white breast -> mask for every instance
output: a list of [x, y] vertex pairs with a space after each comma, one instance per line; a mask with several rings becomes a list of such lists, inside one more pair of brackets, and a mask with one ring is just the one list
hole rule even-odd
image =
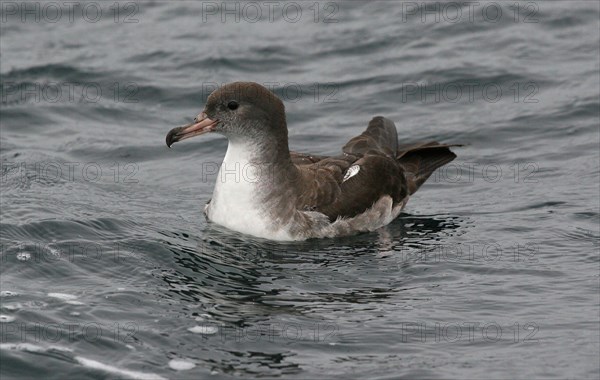
[[290, 239], [286, 231], [274, 231], [271, 222], [258, 197], [260, 193], [259, 183], [269, 180], [268, 174], [262, 172], [261, 167], [249, 162], [253, 154], [252, 147], [241, 143], [235, 143], [230, 141], [227, 151], [216, 180], [213, 196], [207, 211], [208, 219], [235, 231], [271, 239], [282, 240]]

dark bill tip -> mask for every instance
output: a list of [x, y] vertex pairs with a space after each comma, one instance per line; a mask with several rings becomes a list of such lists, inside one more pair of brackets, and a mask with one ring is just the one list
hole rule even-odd
[[192, 137], [204, 134], [213, 131], [218, 121], [208, 118], [204, 112], [199, 117], [195, 119], [193, 123], [183, 126], [172, 128], [168, 133], [166, 137], [166, 143], [169, 148], [176, 142]]
[[178, 138], [179, 133], [186, 127], [178, 127], [171, 129], [168, 133], [166, 137], [166, 145], [170, 148], [175, 142], [179, 141], [179, 136]]

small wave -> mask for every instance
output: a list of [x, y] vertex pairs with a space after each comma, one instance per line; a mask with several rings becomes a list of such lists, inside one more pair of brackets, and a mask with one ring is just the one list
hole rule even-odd
[[54, 351], [68, 352], [72, 352], [73, 350], [69, 348], [60, 346], [54, 346], [44, 347], [37, 345], [29, 343], [0, 343], [0, 349], [14, 351], [21, 351], [35, 353]]
[[151, 373], [134, 371], [122, 369], [93, 360], [78, 356], [77, 355], [74, 359], [80, 364], [86, 367], [94, 369], [111, 374], [113, 374], [135, 379], [154, 380], [166, 380], [165, 378], [156, 374]]

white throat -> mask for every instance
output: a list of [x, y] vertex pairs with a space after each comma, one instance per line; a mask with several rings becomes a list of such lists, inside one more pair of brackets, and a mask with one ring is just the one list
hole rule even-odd
[[255, 145], [230, 140], [227, 151], [217, 177], [213, 194], [207, 213], [208, 219], [216, 223], [236, 231], [262, 237], [273, 239], [273, 235], [284, 231], [273, 231], [271, 219], [268, 215], [260, 198], [261, 188], [260, 183], [269, 180], [267, 174], [257, 165], [250, 161], [257, 154]]

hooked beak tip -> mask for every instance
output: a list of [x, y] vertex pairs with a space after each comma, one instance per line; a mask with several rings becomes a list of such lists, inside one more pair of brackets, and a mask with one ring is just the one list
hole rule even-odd
[[193, 123], [183, 126], [174, 128], [167, 133], [166, 139], [166, 143], [169, 148], [176, 142], [195, 136], [207, 133], [213, 131], [215, 126], [218, 122], [218, 120], [213, 120], [207, 117], [206, 114], [202, 113], [200, 118], [195, 120]]
[[172, 148], [170, 147], [174, 144], [175, 140], [174, 136], [176, 135], [175, 129], [174, 129], [170, 131], [169, 132], [166, 137], [166, 144], [168, 148]]

